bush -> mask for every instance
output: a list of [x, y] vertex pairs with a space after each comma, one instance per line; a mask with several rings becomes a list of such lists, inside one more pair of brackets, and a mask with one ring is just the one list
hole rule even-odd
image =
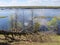
[[34, 32], [38, 32], [40, 26], [39, 22], [36, 22], [34, 26]]

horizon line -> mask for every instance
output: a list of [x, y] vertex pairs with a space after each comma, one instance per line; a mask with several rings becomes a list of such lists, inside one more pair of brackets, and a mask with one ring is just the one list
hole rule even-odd
[[60, 6], [0, 6], [0, 8], [21, 8], [32, 9], [38, 9], [42, 8], [42, 9], [46, 8], [47, 9], [51, 8], [52, 10], [52, 8], [55, 9], [59, 9], [60, 7]]

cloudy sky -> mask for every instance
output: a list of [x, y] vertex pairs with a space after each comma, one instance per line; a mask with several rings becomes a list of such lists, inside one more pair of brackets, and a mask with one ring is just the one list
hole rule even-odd
[[60, 0], [0, 0], [0, 6], [60, 6]]

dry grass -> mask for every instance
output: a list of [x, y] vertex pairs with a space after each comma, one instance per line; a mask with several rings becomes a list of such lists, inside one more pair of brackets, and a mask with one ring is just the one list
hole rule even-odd
[[43, 43], [35, 42], [25, 42], [21, 41], [23, 42], [14, 42], [10, 44], [13, 45], [60, 45], [60, 43], [58, 42], [47, 42]]
[[[19, 36], [20, 41], [18, 42], [13, 42], [9, 44], [14, 45], [60, 45], [60, 36], [54, 34], [52, 35], [44, 33], [39, 33], [37, 34], [32, 34], [34, 35], [29, 34], [25, 36], [23, 35], [22, 34], [20, 39], [19, 35], [17, 38], [17, 36], [14, 38], [18, 39]], [[6, 42], [6, 40], [1, 40], [1, 39], [6, 38], [2, 35], [0, 35], [0, 41], [1, 42]]]
[[[47, 40], [49, 41], [47, 42], [36, 42], [26, 41], [14, 42], [10, 44], [13, 45], [60, 45], [60, 36], [56, 35], [50, 35], [50, 39], [51, 37], [52, 41]], [[34, 38], [34, 39], [35, 40], [37, 37]], [[29, 37], [29, 36], [28, 35], [28, 37]]]

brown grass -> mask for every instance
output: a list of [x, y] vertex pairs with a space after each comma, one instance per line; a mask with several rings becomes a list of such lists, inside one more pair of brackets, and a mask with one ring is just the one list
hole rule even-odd
[[[33, 34], [21, 35], [21, 38], [19, 35], [14, 38], [21, 40], [17, 42], [17, 40], [15, 43], [15, 41], [9, 44], [14, 45], [60, 45], [60, 36], [54, 34], [42, 33], [37, 33]], [[6, 42], [6, 40], [1, 40], [2, 39], [4, 39], [4, 37], [5, 36], [1, 35], [0, 34], [0, 42]]]

